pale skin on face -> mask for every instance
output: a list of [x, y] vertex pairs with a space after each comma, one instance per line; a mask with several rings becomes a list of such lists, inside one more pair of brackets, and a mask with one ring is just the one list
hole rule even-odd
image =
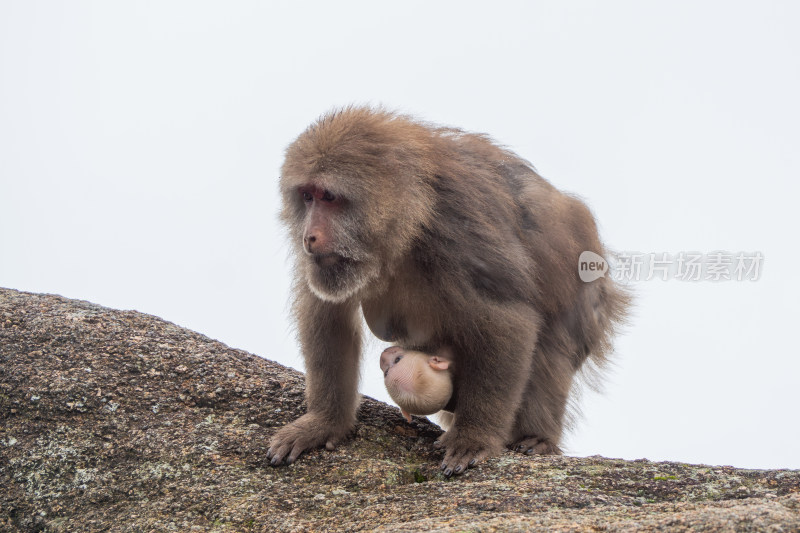
[[400, 408], [401, 412], [408, 422], [411, 422], [411, 414], [428, 415], [442, 411], [452, 397], [452, 360], [447, 350], [441, 350], [433, 355], [411, 350], [406, 350], [394, 345], [383, 352], [380, 359], [380, 366], [384, 373], [385, 384], [390, 395]]

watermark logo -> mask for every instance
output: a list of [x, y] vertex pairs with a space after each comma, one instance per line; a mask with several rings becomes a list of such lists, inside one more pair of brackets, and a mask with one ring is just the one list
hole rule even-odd
[[579, 275], [581, 280], [588, 283], [605, 276], [609, 269], [609, 266], [605, 259], [600, 255], [590, 251], [583, 251], [579, 258]]
[[587, 283], [606, 276], [620, 282], [633, 282], [659, 280], [722, 282], [731, 281], [759, 281], [763, 269], [764, 257], [761, 252], [735, 252], [717, 251], [704, 253], [683, 251], [675, 253], [658, 253], [624, 252], [608, 255], [608, 260], [591, 251], [584, 251], [579, 258], [579, 275], [581, 280]]

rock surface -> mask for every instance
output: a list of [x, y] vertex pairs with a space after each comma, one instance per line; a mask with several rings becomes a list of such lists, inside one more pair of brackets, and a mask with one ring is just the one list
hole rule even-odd
[[292, 467], [271, 468], [265, 456], [271, 433], [304, 411], [302, 374], [153, 317], [136, 312], [112, 310], [85, 302], [0, 288], [0, 531], [230, 531], [253, 530], [276, 531], [651, 531], [655, 530], [800, 531], [800, 470], [756, 470], [600, 458], [526, 457], [507, 452], [453, 479], [443, 479], [437, 468], [442, 455], [431, 447], [440, 430], [422, 418], [406, 424], [396, 409], [368, 398], [362, 404], [353, 438], [332, 452], [313, 450]]

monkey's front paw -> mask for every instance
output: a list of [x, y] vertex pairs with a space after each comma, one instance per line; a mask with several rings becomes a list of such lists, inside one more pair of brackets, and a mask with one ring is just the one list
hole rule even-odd
[[445, 433], [436, 443], [437, 447], [442, 447], [446, 449], [445, 457], [440, 468], [446, 477], [463, 473], [469, 467], [473, 466], [487, 458], [498, 454], [503, 448], [502, 441], [494, 435], [486, 433], [480, 433], [472, 431], [459, 430], [452, 428]]
[[510, 446], [511, 450], [528, 455], [534, 455], [538, 454], [547, 455], [559, 455], [562, 453], [559, 447], [551, 442], [549, 439], [542, 438], [535, 436], [531, 436], [522, 438]]
[[335, 449], [335, 445], [348, 434], [350, 427], [340, 427], [318, 415], [311, 413], [307, 413], [278, 431], [270, 440], [270, 447], [266, 454], [272, 465], [292, 464], [304, 451], [324, 445], [329, 450]]

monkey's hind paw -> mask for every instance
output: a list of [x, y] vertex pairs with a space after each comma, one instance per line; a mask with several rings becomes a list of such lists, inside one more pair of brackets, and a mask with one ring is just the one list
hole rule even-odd
[[559, 447], [547, 439], [543, 439], [536, 436], [532, 436], [522, 438], [510, 446], [513, 451], [529, 455], [561, 455], [561, 451]]
[[454, 428], [447, 431], [434, 445], [438, 448], [445, 448], [446, 450], [441, 469], [446, 477], [462, 474], [468, 469], [490, 457], [498, 454], [502, 449], [501, 441], [490, 435], [471, 435], [463, 431], [459, 431]]

